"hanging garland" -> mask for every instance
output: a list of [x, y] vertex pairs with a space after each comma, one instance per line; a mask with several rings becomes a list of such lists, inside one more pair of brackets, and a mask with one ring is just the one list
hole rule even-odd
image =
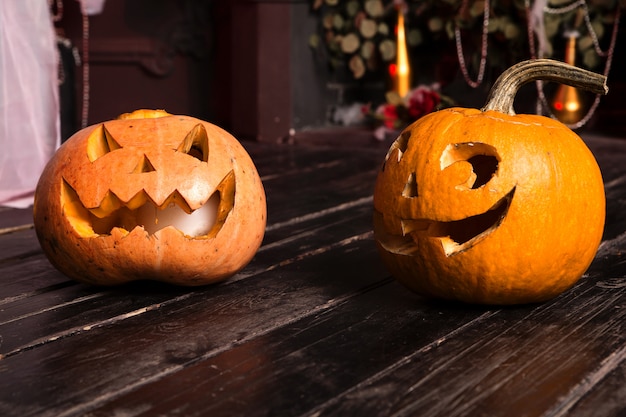
[[[450, 41], [456, 46], [458, 62], [463, 76], [469, 85], [476, 86], [483, 82], [487, 67], [501, 69], [528, 57], [527, 18], [527, 6], [545, 5], [541, 12], [545, 19], [546, 35], [544, 57], [553, 57], [553, 44], [560, 42], [563, 28], [572, 20], [571, 14], [581, 7], [585, 8], [585, 24], [580, 53], [583, 57], [581, 66], [594, 71], [600, 64], [600, 58], [606, 57], [600, 46], [604, 28], [615, 15], [615, 11], [619, 6], [619, 0], [538, 0], [532, 1], [488, 0], [311, 0], [312, 10], [318, 20], [318, 29], [309, 37], [309, 45], [321, 63], [325, 62], [331, 72], [346, 71], [354, 81], [364, 79], [370, 74], [379, 75], [395, 58], [394, 12], [398, 3], [403, 3], [406, 12], [407, 42], [414, 55], [420, 55], [420, 48], [427, 48], [435, 43], [441, 47], [435, 53], [443, 52], [445, 42]], [[477, 68], [475, 79], [470, 78], [471, 67]]]
[[[613, 58], [619, 26], [621, 14], [621, 8], [616, 6], [612, 31], [609, 45], [606, 51], [601, 50], [598, 36], [591, 22], [588, 5], [585, 0], [579, 0], [571, 4], [560, 8], [555, 8], [545, 7], [543, 11], [548, 14], [559, 15], [570, 13], [580, 8], [583, 14], [583, 18], [590, 37], [591, 37], [594, 49], [598, 56], [602, 57], [606, 57], [603, 74], [608, 78]], [[540, 114], [547, 112], [551, 117], [556, 119], [556, 116], [552, 113], [543, 89], [543, 83], [537, 80], [536, 85], [538, 97], [537, 113]], [[600, 103], [601, 95], [597, 94], [585, 115], [577, 122], [567, 126], [572, 129], [578, 129], [586, 125], [593, 116]], [[537, 52], [532, 25], [528, 25], [528, 32], [529, 46], [531, 58], [543, 58], [542, 54]], [[525, 0], [525, 4], [528, 21], [532, 22], [530, 0]]]
[[[474, 88], [476, 88], [482, 84], [484, 77], [487, 59], [488, 40], [490, 7], [489, 6], [489, 1], [484, 1], [483, 20], [481, 40], [481, 48], [479, 68], [476, 82], [470, 78], [468, 69], [465, 60], [461, 39], [461, 31], [457, 23], [455, 26], [454, 33], [455, 35], [455, 42], [460, 68], [463, 76], [468, 85]], [[468, 0], [463, 0], [461, 8], [461, 14], [465, 14], [464, 12], [468, 7]]]

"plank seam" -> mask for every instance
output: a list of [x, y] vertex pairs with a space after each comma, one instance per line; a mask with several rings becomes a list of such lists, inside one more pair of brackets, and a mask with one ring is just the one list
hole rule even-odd
[[330, 309], [338, 307], [353, 298], [393, 282], [391, 276], [371, 284], [356, 291], [351, 292], [340, 297], [330, 299], [324, 303], [304, 312], [300, 315], [287, 318], [276, 323], [263, 330], [251, 333], [239, 339], [209, 351], [204, 354], [182, 364], [170, 367], [148, 377], [141, 378], [135, 382], [113, 392], [101, 395], [86, 403], [79, 404], [55, 416], [58, 417], [66, 417], [74, 415], [83, 415], [94, 409], [99, 405], [133, 391], [140, 387], [157, 381], [182, 370], [188, 367], [209, 359], [229, 350], [286, 326], [311, 316]]
[[560, 402], [543, 415], [551, 417], [560, 417], [564, 416], [588, 393], [613, 370], [626, 359], [626, 345], [622, 345], [620, 349], [613, 352], [602, 361], [601, 365], [589, 374], [569, 391]]
[[8, 234], [21, 231], [32, 229], [34, 228], [34, 224], [32, 223], [28, 223], [30, 224], [26, 224], [15, 226], [10, 227], [0, 228], [0, 235]]
[[402, 358], [390, 366], [376, 373], [360, 382], [349, 389], [337, 395], [333, 398], [319, 405], [312, 410], [302, 415], [309, 417], [319, 417], [327, 407], [333, 405], [352, 392], [355, 392], [371, 383], [384, 377], [412, 361], [418, 356], [440, 346], [452, 337], [462, 332], [476, 323], [496, 315], [500, 310], [486, 311], [480, 315], [441, 337], [425, 345], [413, 353]]
[[341, 160], [336, 160], [325, 163], [320, 163], [310, 167], [306, 168], [294, 169], [286, 172], [282, 172], [274, 174], [267, 174], [260, 177], [262, 182], [264, 182], [278, 178], [282, 178], [289, 175], [300, 175], [306, 173], [317, 171], [321, 168], [323, 169], [330, 168], [340, 165], [345, 162]]
[[[38, 339], [0, 355], [0, 361], [4, 359], [46, 344], [96, 328], [102, 327], [150, 311], [155, 310], [164, 306], [181, 301], [194, 295], [194, 293], [188, 293], [169, 300], [147, 306], [137, 310], [115, 316], [95, 323], [78, 326]], [[240, 273], [223, 283], [228, 285], [255, 275], [271, 271], [281, 267], [295, 263], [309, 257], [321, 254], [329, 251], [335, 248], [346, 246], [356, 241], [367, 239], [374, 234], [370, 231], [359, 235], [349, 237], [333, 244], [302, 253], [296, 256], [270, 266], [261, 270], [252, 271], [248, 273]], [[3, 300], [5, 303], [37, 294], [34, 292], [23, 294], [18, 298], [14, 297], [9, 300]], [[85, 296], [81, 298], [67, 302], [69, 304], [85, 301]], [[97, 298], [106, 293], [100, 292], [93, 295], [93, 298]], [[48, 310], [60, 307], [56, 305]], [[39, 311], [30, 315], [38, 314], [43, 311]], [[65, 283], [71, 283], [70, 280]]]
[[297, 217], [281, 222], [274, 223], [266, 227], [266, 232], [272, 231], [283, 227], [319, 218], [332, 213], [349, 209], [361, 205], [373, 203], [373, 196], [366, 196], [368, 197], [363, 197], [356, 200], [345, 203], [332, 207], [302, 216]]

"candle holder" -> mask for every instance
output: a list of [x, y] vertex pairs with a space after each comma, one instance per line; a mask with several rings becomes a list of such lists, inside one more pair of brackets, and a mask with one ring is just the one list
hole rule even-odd
[[[584, 112], [584, 101], [580, 93], [577, 88], [569, 85], [560, 84], [557, 88], [551, 103], [552, 111], [559, 121], [565, 124], [572, 124], [576, 123], [582, 119]], [[575, 65], [576, 46], [577, 40], [580, 35], [578, 31], [572, 30], [565, 33], [567, 39], [565, 55], [565, 62], [571, 65]]]

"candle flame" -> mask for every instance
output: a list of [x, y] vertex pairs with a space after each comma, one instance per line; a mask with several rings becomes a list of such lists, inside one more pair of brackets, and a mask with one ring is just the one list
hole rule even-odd
[[396, 72], [396, 91], [401, 97], [405, 97], [408, 93], [410, 88], [410, 66], [408, 57], [408, 53], [406, 41], [404, 16], [402, 10], [398, 9], [397, 36]]

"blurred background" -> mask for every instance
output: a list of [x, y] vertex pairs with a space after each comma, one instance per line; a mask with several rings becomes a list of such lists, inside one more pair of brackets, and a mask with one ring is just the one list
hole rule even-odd
[[[304, 133], [367, 125], [359, 110], [366, 104], [372, 113], [389, 99], [385, 94], [394, 88], [392, 72], [398, 57], [398, 15], [403, 15], [410, 68], [410, 87], [432, 86], [452, 103], [466, 107], [481, 107], [492, 83], [503, 70], [521, 60], [539, 56], [565, 60], [570, 38], [575, 38], [575, 65], [601, 73], [608, 72], [610, 91], [579, 129], [592, 129], [617, 135], [626, 133], [621, 120], [626, 114], [626, 107], [620, 100], [626, 90], [626, 38], [623, 25], [619, 25], [621, 3], [617, 0], [490, 0], [407, 0], [104, 0], [101, 10], [88, 16], [76, 0], [51, 0], [51, 12], [58, 15], [54, 23], [62, 53], [65, 76], [61, 95], [64, 138], [82, 125], [107, 120], [137, 108], [163, 108], [169, 112], [192, 115], [216, 123], [240, 138], [275, 142]], [[516, 105], [517, 112], [546, 112], [556, 93], [556, 86], [545, 85], [539, 91], [534, 83], [521, 89]], [[583, 110], [588, 110], [595, 98], [582, 92], [580, 99]]]

